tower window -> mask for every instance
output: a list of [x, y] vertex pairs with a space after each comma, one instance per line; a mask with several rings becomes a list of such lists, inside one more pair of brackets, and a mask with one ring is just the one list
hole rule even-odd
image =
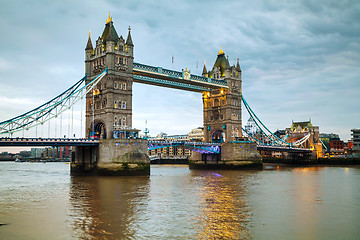
[[123, 83], [123, 90], [126, 90], [126, 83]]
[[122, 103], [122, 109], [126, 109], [126, 102], [124, 100]]
[[118, 82], [116, 80], [114, 83], [114, 88], [117, 89], [118, 87]]
[[121, 124], [124, 128], [126, 125], [126, 118], [125, 115], [122, 119], [122, 122]]
[[117, 101], [114, 101], [114, 107], [116, 110], [118, 103]]

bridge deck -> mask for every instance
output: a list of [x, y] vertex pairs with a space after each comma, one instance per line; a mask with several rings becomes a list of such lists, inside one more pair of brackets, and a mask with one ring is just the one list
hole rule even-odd
[[300, 153], [311, 153], [312, 151], [311, 149], [303, 148], [297, 148], [286, 146], [280, 146], [262, 145], [257, 145], [257, 149], [259, 150], [270, 151], [289, 152]]
[[100, 143], [99, 142], [98, 140], [90, 139], [76, 139], [56, 138], [0, 138], [0, 146], [30, 146], [28, 147], [35, 146], [96, 146]]

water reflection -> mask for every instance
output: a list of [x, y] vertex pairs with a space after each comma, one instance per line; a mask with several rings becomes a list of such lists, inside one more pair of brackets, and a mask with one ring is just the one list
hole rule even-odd
[[196, 183], [203, 186], [199, 189], [200, 193], [200, 197], [199, 206], [201, 210], [200, 214], [197, 218], [199, 222], [198, 227], [198, 235], [196, 239], [251, 239], [249, 232], [249, 222], [251, 219], [251, 212], [248, 205], [247, 180], [249, 175], [239, 172], [227, 172], [225, 178], [221, 173], [203, 172], [203, 177]]
[[129, 226], [134, 218], [136, 211], [137, 204], [140, 202], [146, 205], [146, 200], [148, 196], [149, 177], [126, 177], [122, 178], [110, 177], [72, 177], [70, 189], [70, 202], [71, 206], [69, 215], [71, 223], [73, 227], [73, 237], [77, 239], [130, 239], [134, 238], [135, 230]]

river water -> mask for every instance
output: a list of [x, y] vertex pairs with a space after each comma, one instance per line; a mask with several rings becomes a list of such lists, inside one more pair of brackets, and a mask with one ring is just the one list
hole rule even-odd
[[190, 170], [184, 165], [151, 165], [151, 175], [147, 177], [71, 177], [69, 164], [61, 163], [26, 163], [0, 162], [0, 239], [172, 239], [360, 239], [360, 167], [299, 167], [295, 168], [268, 166], [262, 171], [210, 171]]

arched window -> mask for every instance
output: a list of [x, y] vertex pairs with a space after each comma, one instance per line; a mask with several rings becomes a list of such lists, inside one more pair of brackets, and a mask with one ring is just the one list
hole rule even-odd
[[125, 115], [122, 119], [122, 121], [121, 125], [124, 127], [126, 127], [126, 118]]
[[122, 109], [126, 109], [126, 102], [124, 100], [122, 103]]
[[126, 90], [126, 83], [123, 83], [123, 90]]

